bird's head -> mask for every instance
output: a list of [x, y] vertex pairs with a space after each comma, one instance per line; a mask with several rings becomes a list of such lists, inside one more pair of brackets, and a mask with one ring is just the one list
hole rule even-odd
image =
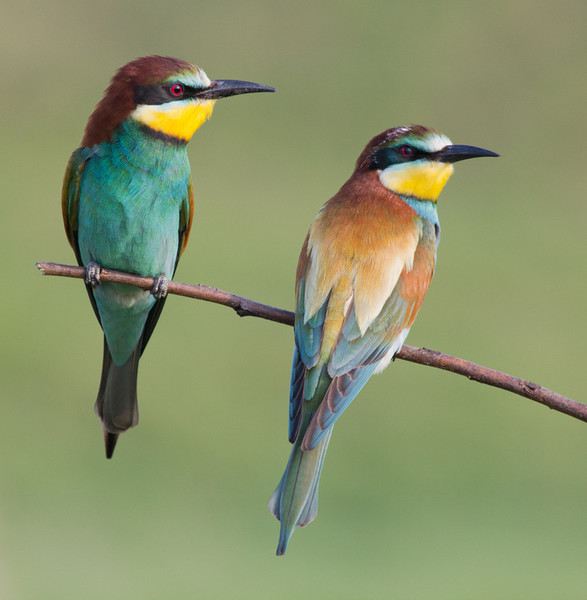
[[159, 56], [148, 56], [134, 60], [120, 68], [114, 76], [102, 99], [89, 119], [81, 146], [89, 147], [109, 140], [114, 130], [126, 119], [130, 118], [177, 143], [187, 143], [196, 131], [210, 116], [216, 99], [247, 93], [276, 91], [271, 87], [246, 81], [230, 80], [210, 80], [202, 69], [183, 60]]
[[357, 161], [357, 169], [373, 171], [377, 171], [380, 182], [387, 188], [398, 195], [435, 202], [454, 169], [453, 163], [465, 159], [487, 156], [499, 156], [495, 153], [475, 146], [453, 145], [447, 137], [431, 129], [418, 125], [413, 125], [408, 127], [398, 127], [385, 131], [371, 140]]

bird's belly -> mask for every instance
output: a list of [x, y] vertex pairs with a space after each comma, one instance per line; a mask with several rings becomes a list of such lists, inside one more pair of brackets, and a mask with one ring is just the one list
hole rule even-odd
[[141, 337], [149, 312], [155, 303], [155, 299], [149, 292], [130, 286], [108, 282], [104, 282], [93, 291], [100, 316], [100, 321], [107, 340], [110, 353], [115, 363], [120, 366], [126, 362], [134, 350]]

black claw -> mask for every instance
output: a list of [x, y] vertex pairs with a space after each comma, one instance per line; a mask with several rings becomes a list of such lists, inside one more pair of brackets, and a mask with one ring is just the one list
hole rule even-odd
[[92, 288], [96, 288], [100, 283], [101, 266], [97, 263], [92, 261], [86, 266], [85, 283], [91, 286]]
[[162, 299], [167, 295], [168, 291], [169, 279], [164, 275], [160, 275], [154, 278], [154, 284], [151, 290], [151, 294], [158, 300]]

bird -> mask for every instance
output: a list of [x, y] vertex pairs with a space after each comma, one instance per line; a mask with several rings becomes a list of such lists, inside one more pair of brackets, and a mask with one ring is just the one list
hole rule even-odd
[[453, 163], [477, 157], [495, 157], [496, 153], [475, 146], [455, 145], [444, 135], [421, 124], [391, 128], [374, 137], [361, 153], [351, 176], [335, 195], [324, 205], [311, 225], [301, 250], [296, 272], [294, 342], [289, 403], [289, 440], [293, 445], [286, 469], [269, 502], [269, 509], [280, 522], [277, 555], [283, 555], [296, 526], [304, 527], [317, 516], [319, 480], [334, 424], [372, 375], [385, 369], [402, 346], [418, 312], [433, 276], [440, 233], [437, 205], [438, 196], [454, 170]]
[[[181, 59], [153, 55], [135, 59], [118, 69], [89, 119], [80, 146], [70, 157], [63, 180], [62, 211], [67, 238], [74, 251], [78, 264], [86, 268], [85, 282], [91, 303], [104, 334], [103, 366], [95, 410], [102, 423], [107, 459], [112, 457], [119, 434], [138, 424], [137, 387], [138, 362], [152, 334], [165, 302], [168, 282], [172, 278], [188, 240], [193, 219], [193, 194], [191, 169], [187, 154], [187, 144], [195, 132], [211, 115], [216, 100], [240, 94], [276, 91], [273, 87], [240, 80], [210, 80], [202, 68]], [[155, 282], [151, 291], [116, 283], [100, 282], [101, 267], [152, 277]]]

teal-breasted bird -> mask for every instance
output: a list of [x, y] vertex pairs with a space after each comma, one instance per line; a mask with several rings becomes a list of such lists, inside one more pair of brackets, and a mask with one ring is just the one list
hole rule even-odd
[[359, 157], [353, 175], [324, 206], [310, 227], [298, 262], [296, 282], [295, 344], [291, 377], [289, 412], [289, 439], [293, 446], [285, 472], [269, 503], [270, 510], [281, 522], [277, 555], [283, 555], [296, 526], [305, 526], [316, 517], [319, 478], [334, 423], [372, 375], [383, 370], [402, 346], [420, 308], [433, 275], [440, 232], [436, 200], [453, 171], [453, 163], [464, 159], [497, 155], [481, 148], [452, 144], [447, 137], [423, 126], [391, 128], [371, 140]]
[[[102, 420], [107, 458], [111, 457], [119, 434], [138, 423], [136, 386], [138, 361], [148, 342], [164, 305], [168, 279], [172, 277], [188, 239], [193, 217], [193, 201], [191, 173], [186, 146], [196, 130], [210, 117], [216, 100], [238, 94], [275, 91], [270, 87], [249, 82], [232, 80], [210, 80], [200, 68], [185, 61], [169, 57], [150, 56], [137, 59], [119, 69], [89, 119], [81, 145], [71, 156], [64, 178], [62, 205], [66, 233], [79, 265], [87, 267], [86, 281], [89, 297], [104, 333], [103, 369], [95, 410]], [[156, 283], [151, 293], [129, 286], [105, 282], [99, 285], [100, 266], [156, 278]]]

